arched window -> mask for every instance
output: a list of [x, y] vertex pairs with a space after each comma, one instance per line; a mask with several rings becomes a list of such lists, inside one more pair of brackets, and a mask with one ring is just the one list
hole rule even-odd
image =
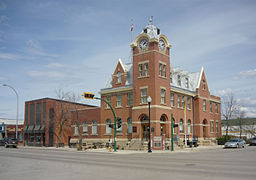
[[121, 83], [121, 73], [122, 72], [118, 71], [117, 76], [118, 80], [117, 78], [117, 83]]
[[129, 135], [130, 134], [132, 133], [132, 118], [130, 116], [127, 121], [128, 125], [128, 131], [127, 129]]
[[111, 123], [111, 121], [112, 120], [108, 119], [106, 121], [106, 134], [111, 134], [112, 132], [112, 128], [110, 127]]
[[97, 121], [95, 120], [93, 120], [92, 125], [92, 134], [95, 135], [97, 134]]
[[84, 121], [83, 126], [83, 134], [87, 134], [88, 132], [88, 122], [86, 121]]
[[191, 134], [191, 120], [189, 118], [187, 127], [188, 131], [188, 134]]
[[179, 132], [182, 133], [184, 132], [183, 127], [183, 119], [180, 119], [179, 124]]

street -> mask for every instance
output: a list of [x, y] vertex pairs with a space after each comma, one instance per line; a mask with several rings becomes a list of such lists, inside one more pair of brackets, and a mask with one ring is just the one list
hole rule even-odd
[[142, 179], [194, 179], [255, 179], [256, 175], [256, 147], [247, 147], [243, 149], [214, 149], [196, 152], [192, 152], [144, 153], [135, 153], [125, 154], [119, 153], [91, 152], [62, 151], [51, 149], [33, 149], [19, 148], [17, 149], [0, 147], [0, 179], [22, 180], [61, 179], [102, 179], [106, 180], [135, 179], [141, 180]]

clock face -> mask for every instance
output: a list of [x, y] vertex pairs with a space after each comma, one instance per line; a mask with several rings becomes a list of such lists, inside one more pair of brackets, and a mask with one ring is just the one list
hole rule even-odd
[[148, 44], [148, 40], [146, 39], [142, 39], [139, 43], [139, 45], [140, 49], [145, 50], [147, 48]]
[[164, 40], [160, 39], [162, 40], [159, 40], [159, 44], [158, 44], [160, 49], [163, 51], [165, 48], [165, 44]]

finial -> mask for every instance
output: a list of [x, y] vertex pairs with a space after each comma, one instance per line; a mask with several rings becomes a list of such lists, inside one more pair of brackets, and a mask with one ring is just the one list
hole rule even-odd
[[153, 20], [153, 16], [151, 16], [151, 18], [149, 20], [149, 24], [152, 24]]

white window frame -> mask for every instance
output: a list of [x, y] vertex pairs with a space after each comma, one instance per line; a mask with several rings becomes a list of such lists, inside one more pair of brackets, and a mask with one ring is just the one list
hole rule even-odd
[[206, 100], [204, 98], [203, 103], [203, 110], [205, 113], [206, 109]]
[[121, 72], [119, 70], [117, 73], [117, 83], [121, 83]]
[[180, 95], [178, 95], [177, 98], [177, 107], [180, 108]]
[[187, 78], [185, 78], [185, 82], [186, 88], [189, 88], [189, 79]]
[[87, 134], [88, 132], [88, 122], [86, 121], [84, 121], [83, 126], [83, 134]]
[[178, 86], [181, 86], [181, 78], [179, 74], [177, 77], [178, 82]]
[[141, 64], [139, 64], [139, 77], [143, 77], [143, 65]]
[[214, 121], [212, 119], [210, 122], [210, 133], [214, 133]]
[[132, 134], [132, 119], [130, 116], [127, 121], [127, 125], [128, 123], [127, 128], [127, 132], [128, 134]]
[[106, 134], [112, 134], [112, 128], [108, 126], [111, 124], [111, 120], [109, 119], [107, 119], [106, 122]]
[[122, 107], [122, 94], [118, 94], [116, 97], [116, 107]]
[[[110, 105], [111, 103], [111, 96], [107, 96], [106, 99], [106, 100]], [[106, 108], [110, 108], [111, 107], [107, 104], [106, 103]]]
[[191, 97], [187, 97], [187, 109], [191, 109]]
[[97, 135], [97, 122], [98, 121], [94, 120], [92, 122], [92, 135]]
[[133, 93], [131, 92], [127, 94], [128, 98], [127, 104], [128, 103], [127, 105], [129, 106], [133, 106]]
[[166, 104], [166, 89], [161, 88], [160, 92], [161, 100], [161, 104]]
[[191, 120], [189, 118], [187, 125], [188, 123], [187, 127], [188, 125], [187, 130], [188, 128], [188, 134], [191, 134], [192, 130], [191, 132]]
[[167, 65], [163, 64], [163, 72], [162, 70], [163, 74], [163, 77], [166, 77], [166, 66]]
[[184, 133], [184, 124], [183, 119], [180, 119], [179, 122], [179, 131], [180, 133]]
[[149, 75], [149, 67], [148, 63], [146, 63], [144, 64], [145, 72], [145, 76], [148, 77]]
[[142, 88], [144, 89], [140, 89], [141, 93], [141, 104], [147, 104], [147, 88]]
[[220, 132], [218, 130], [218, 121], [215, 122], [216, 133]]
[[171, 93], [171, 98], [170, 96], [171, 102], [171, 106], [174, 107], [175, 105], [174, 97], [174, 93]]
[[159, 63], [159, 76], [162, 76], [162, 65], [163, 64]]

